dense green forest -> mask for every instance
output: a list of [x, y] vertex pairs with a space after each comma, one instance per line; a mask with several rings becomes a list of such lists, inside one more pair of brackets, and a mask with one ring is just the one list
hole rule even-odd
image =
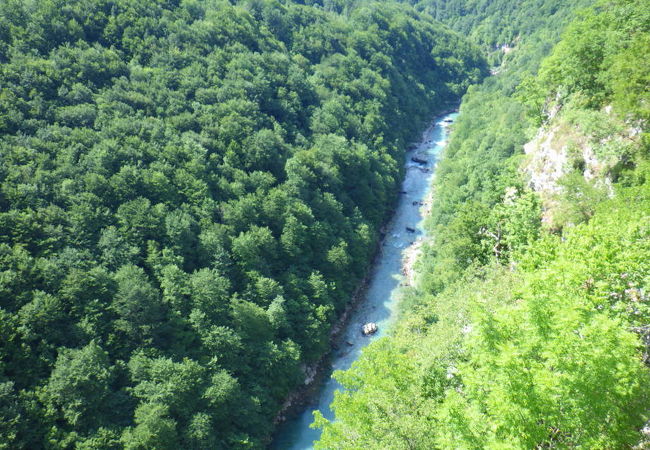
[[333, 8], [257, 0], [233, 4], [218, 0], [2, 0], [0, 12], [0, 448], [173, 449], [260, 448], [272, 430], [272, 420], [288, 393], [304, 380], [303, 365], [318, 360], [327, 349], [330, 327], [365, 273], [382, 225], [396, 199], [405, 147], [434, 115], [488, 73], [480, 48], [412, 7], [385, 2], [359, 4], [340, 14]]
[[[632, 0], [605, 0], [584, 11], [584, 2], [424, 2], [436, 16], [470, 35], [479, 44], [515, 43], [507, 57], [490, 57], [501, 65], [489, 79], [466, 94], [448, 146], [436, 174], [433, 211], [427, 225], [432, 237], [419, 263], [419, 283], [405, 294], [400, 321], [392, 335], [370, 345], [351, 370], [334, 374], [347, 390], [337, 393], [333, 406], [337, 421], [330, 422], [317, 415], [316, 425], [324, 429], [318, 448], [631, 448], [648, 448], [650, 437], [640, 432], [650, 417], [650, 193], [650, 9], [646, 3]], [[560, 153], [565, 160], [559, 179], [536, 182]], [[554, 45], [560, 29], [564, 29], [560, 43]], [[538, 20], [551, 11], [557, 15]], [[526, 7], [540, 3], [539, 10]]]
[[390, 335], [369, 346], [351, 370], [335, 375], [347, 389], [335, 397], [336, 421], [315, 420], [324, 433], [319, 448], [626, 448], [642, 442], [640, 430], [650, 417], [650, 77], [650, 7], [636, 0], [411, 0], [407, 1], [319, 0], [301, 2], [266, 0], [1, 0], [0, 5], [0, 448], [171, 449], [262, 448], [273, 431], [273, 420], [288, 394], [304, 382], [306, 368], [328, 351], [330, 329], [366, 273], [384, 225], [398, 196], [405, 149], [434, 116], [464, 95], [460, 114], [436, 174], [433, 207], [426, 226], [431, 236], [418, 263], [418, 284], [406, 289], [399, 323]]
[[[561, 30], [578, 8], [590, 5], [593, 0], [574, 0], [562, 2], [554, 0], [419, 0], [410, 2], [451, 27], [477, 43], [488, 53], [493, 64], [506, 60], [524, 58], [529, 69], [547, 53], [558, 38]], [[509, 49], [519, 49], [523, 46], [526, 50], [509, 53]]]

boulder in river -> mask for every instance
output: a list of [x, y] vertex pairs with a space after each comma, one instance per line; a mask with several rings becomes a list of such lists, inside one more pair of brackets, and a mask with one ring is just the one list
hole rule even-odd
[[410, 227], [406, 227], [406, 231], [410, 233], [415, 233], [416, 230], [414, 228]]
[[427, 160], [417, 157], [412, 157], [411, 160], [412, 161], [419, 164], [427, 164]]
[[364, 324], [362, 328], [362, 333], [367, 336], [370, 335], [374, 334], [378, 329], [377, 324], [373, 322], [369, 322], [369, 323]]

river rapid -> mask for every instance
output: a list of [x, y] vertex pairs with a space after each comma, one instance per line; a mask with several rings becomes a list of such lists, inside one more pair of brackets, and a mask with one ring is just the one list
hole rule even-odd
[[[334, 370], [347, 370], [360, 355], [363, 348], [375, 339], [386, 334], [395, 320], [401, 293], [401, 286], [412, 281], [410, 275], [415, 257], [424, 236], [423, 221], [431, 194], [431, 186], [436, 162], [447, 142], [449, 122], [455, 119], [458, 113], [449, 113], [436, 119], [423, 134], [420, 142], [415, 149], [406, 153], [406, 172], [399, 201], [393, 217], [386, 227], [386, 233], [362, 298], [350, 316], [344, 330], [340, 333], [331, 357], [331, 370], [325, 375], [324, 380], [313, 399], [302, 412], [279, 426], [271, 448], [281, 450], [299, 450], [312, 449], [314, 441], [320, 438], [320, 430], [310, 428], [315, 410], [320, 410], [324, 417], [331, 420], [335, 416], [330, 408], [335, 392], [343, 387], [330, 376]], [[378, 326], [378, 332], [368, 337], [362, 335], [361, 328], [367, 322], [375, 322]], [[426, 160], [426, 164], [413, 162], [411, 158]]]

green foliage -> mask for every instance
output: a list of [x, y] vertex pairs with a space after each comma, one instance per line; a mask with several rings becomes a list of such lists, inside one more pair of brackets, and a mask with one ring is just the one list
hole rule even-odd
[[126, 429], [122, 438], [122, 443], [125, 449], [158, 449], [162, 450], [178, 448], [179, 443], [179, 439], [175, 421], [168, 416], [167, 408], [164, 404], [155, 403], [151, 404], [143, 404], [136, 409], [135, 414], [135, 421], [137, 425], [132, 429]]
[[520, 180], [517, 171], [522, 146], [530, 134], [523, 107], [490, 87], [472, 89], [465, 97], [458, 120], [454, 124], [453, 136], [438, 167], [434, 184], [435, 193], [431, 215], [425, 225], [436, 237], [432, 244], [425, 246], [425, 256], [419, 270], [425, 274], [422, 283], [437, 292], [458, 277], [469, 265], [486, 263], [492, 259], [507, 261], [511, 253], [524, 246], [536, 237], [540, 206]]
[[[618, 192], [618, 198], [600, 204], [590, 222], [573, 227], [562, 239], [539, 239], [522, 255], [515, 272], [499, 268], [485, 268], [432, 297], [426, 297], [415, 312], [405, 316], [393, 336], [372, 344], [350, 371], [336, 375], [347, 389], [335, 398], [336, 422], [316, 421], [325, 430], [319, 447], [356, 447], [373, 438], [393, 440], [398, 448], [529, 448], [538, 446], [573, 447], [621, 447], [639, 442], [639, 430], [650, 414], [650, 398], [645, 387], [650, 380], [650, 373], [641, 360], [641, 341], [633, 331], [650, 319], [646, 288], [650, 278], [650, 268], [646, 256], [649, 249], [650, 191], [646, 185]], [[410, 430], [404, 442], [390, 436], [389, 431]]]
[[615, 57], [607, 76], [613, 77], [612, 83], [613, 99], [618, 109], [627, 112], [634, 117], [641, 119], [647, 122], [650, 118], [648, 86], [650, 83], [648, 61], [648, 49], [650, 45], [650, 36], [646, 34], [636, 33], [625, 49]]
[[[471, 88], [463, 99], [460, 116], [454, 124], [452, 138], [437, 169], [434, 202], [427, 227], [436, 238], [432, 245], [425, 247], [426, 256], [420, 264], [423, 285], [436, 292], [457, 279], [466, 268], [476, 264], [484, 264], [493, 259], [504, 262], [537, 237], [540, 205], [527, 190], [518, 173], [523, 145], [533, 136], [534, 128], [542, 120], [530, 121], [530, 108], [544, 106], [544, 91], [530, 74], [536, 72], [542, 58], [548, 53], [575, 9], [590, 2], [571, 2], [567, 4], [551, 1], [502, 2], [498, 1], [456, 2], [438, 2], [424, 1], [418, 5], [455, 28], [468, 34], [494, 54], [500, 66], [494, 70], [495, 74], [479, 86]], [[497, 45], [507, 44], [514, 49], [505, 55]], [[512, 96], [517, 85], [519, 94], [525, 90], [526, 95]]]
[[620, 108], [622, 115], [647, 120], [645, 101], [647, 97], [647, 62], [650, 50], [646, 44], [650, 30], [650, 11], [627, 0], [616, 0], [601, 11], [593, 11], [587, 12], [568, 27], [561, 42], [542, 66], [538, 82], [542, 87], [545, 96], [557, 102], [565, 102], [567, 97], [578, 94], [586, 106], [597, 107], [612, 101]]
[[[569, 2], [553, 0], [419, 0], [414, 2], [417, 8], [425, 11], [482, 46], [489, 56], [490, 63], [495, 66], [502, 65], [502, 70], [507, 70], [509, 78], [520, 70], [534, 71], [542, 58], [558, 38], [563, 27], [572, 17], [575, 9], [591, 5], [591, 0], [576, 0]], [[517, 82], [512, 77], [508, 83]]]
[[[647, 324], [650, 319], [648, 288], [650, 284], [650, 184], [648, 180], [645, 67], [647, 59], [648, 11], [644, 3], [623, 0], [603, 3], [579, 16], [536, 76], [522, 77], [526, 69], [534, 72], [541, 60], [522, 36], [521, 54], [501, 67], [498, 75], [466, 93], [451, 139], [437, 173], [433, 211], [427, 225], [433, 237], [419, 263], [420, 283], [406, 291], [402, 317], [392, 334], [371, 344], [349, 371], [335, 373], [345, 390], [336, 394], [333, 406], [336, 418], [330, 422], [317, 414], [315, 425], [324, 430], [318, 448], [360, 448], [377, 444], [389, 448], [621, 448], [648, 445], [639, 431], [650, 418]], [[556, 133], [572, 132], [564, 137], [570, 162], [558, 184], [554, 203], [555, 234], [540, 228], [541, 199], [525, 188], [518, 172], [521, 151], [533, 128], [549, 120]], [[485, 19], [486, 10], [455, 19], [451, 1], [439, 10], [457, 24]], [[574, 144], [588, 146], [601, 168], [588, 179], [582, 148], [573, 149]], [[531, 25], [537, 11], [517, 10], [518, 2], [512, 2], [513, 16], [531, 14]], [[538, 29], [532, 35], [550, 37], [559, 31]], [[558, 17], [567, 17], [571, 7], [558, 10]], [[489, 31], [498, 36], [500, 27]]]
[[83, 422], [94, 421], [106, 413], [112, 375], [108, 355], [96, 343], [92, 342], [80, 350], [69, 350], [59, 353], [58, 357], [43, 395], [49, 414], [60, 416], [69, 424], [76, 427], [83, 427]]
[[301, 365], [320, 358], [328, 343], [329, 328], [367, 269], [378, 233], [396, 198], [405, 148], [434, 113], [443, 109], [488, 72], [478, 49], [429, 17], [401, 4], [367, 2], [347, 9], [345, 15], [298, 3], [197, 1], [6, 1], [0, 4], [0, 319], [0, 418], [0, 446], [39, 448], [260, 448], [271, 432], [272, 420], [289, 392], [302, 382]]
[[559, 197], [559, 205], [555, 214], [554, 221], [555, 225], [561, 227], [587, 221], [592, 217], [598, 204], [607, 198], [607, 193], [604, 187], [596, 187], [593, 182], [586, 181], [581, 172], [575, 171], [564, 176], [560, 181], [560, 185], [563, 189], [562, 193]]
[[[378, 343], [369, 351], [364, 353], [364, 359], [355, 364], [355, 371], [337, 372], [336, 377], [349, 391], [337, 392], [335, 401], [340, 415], [341, 424], [327, 422], [318, 411], [313, 426], [324, 428], [325, 432], [333, 441], [324, 440], [317, 443], [316, 448], [332, 448], [330, 443], [335, 441], [340, 448], [344, 442], [346, 446], [358, 448], [368, 445], [385, 448], [406, 449], [415, 445], [425, 447], [432, 444], [429, 431], [420, 421], [414, 420], [413, 414], [418, 414], [421, 410], [413, 407], [411, 400], [421, 393], [409, 358], [390, 346]], [[368, 430], [368, 417], [373, 417], [379, 425]], [[409, 372], [414, 376], [408, 377]]]

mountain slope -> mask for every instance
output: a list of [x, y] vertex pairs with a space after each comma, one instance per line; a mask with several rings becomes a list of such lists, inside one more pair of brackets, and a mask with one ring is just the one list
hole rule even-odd
[[7, 0], [0, 4], [0, 385], [0, 448], [261, 448], [272, 430], [272, 419], [288, 393], [304, 380], [302, 366], [319, 358], [328, 346], [329, 327], [366, 271], [381, 226], [395, 198], [405, 146], [430, 117], [487, 73], [480, 51], [443, 26], [403, 5], [365, 3], [344, 16], [314, 7], [265, 1], [234, 5], [223, 1], [126, 0], [38, 1]]
[[[647, 106], [650, 18], [646, 7], [631, 0], [603, 2], [574, 21], [536, 76], [516, 81], [517, 91], [508, 90], [510, 73], [506, 70], [466, 96], [451, 141], [436, 178], [436, 204], [429, 224], [435, 236], [420, 263], [420, 281], [403, 305], [403, 317], [393, 335], [372, 344], [350, 371], [335, 375], [349, 390], [338, 394], [333, 404], [337, 421], [316, 420], [324, 433], [319, 448], [354, 448], [378, 441], [391, 448], [512, 448], [557, 447], [617, 448], [634, 445], [648, 438], [640, 433], [650, 414], [649, 381], [650, 265], [647, 258], [650, 242], [649, 151]], [[538, 135], [527, 147], [533, 163], [563, 153], [564, 161], [534, 165], [523, 153], [524, 144]], [[552, 195], [537, 184], [538, 179], [552, 180]], [[541, 223], [542, 208], [555, 219]], [[556, 178], [544, 172], [550, 168], [560, 171]]]

